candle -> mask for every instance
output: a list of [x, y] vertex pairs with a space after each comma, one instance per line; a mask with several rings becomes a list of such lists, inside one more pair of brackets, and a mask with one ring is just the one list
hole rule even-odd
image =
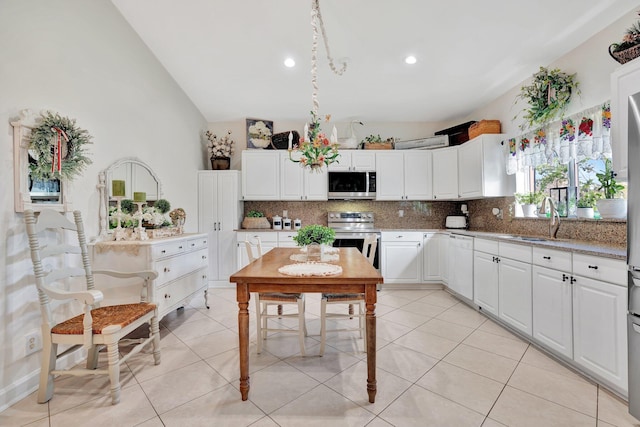
[[125, 181], [123, 180], [112, 180], [112, 196], [115, 197], [124, 197], [125, 195]]
[[332, 144], [336, 144], [338, 141], [337, 134], [337, 130], [335, 126], [334, 126], [332, 130], [331, 138], [331, 142]]
[[307, 141], [309, 136], [308, 133], [308, 125], [306, 122], [304, 126], [304, 130], [303, 137], [305, 141]]
[[288, 149], [291, 150], [292, 148], [293, 135], [292, 132], [289, 132], [288, 139]]
[[144, 192], [134, 192], [133, 195], [133, 201], [136, 202], [146, 202], [146, 193]]

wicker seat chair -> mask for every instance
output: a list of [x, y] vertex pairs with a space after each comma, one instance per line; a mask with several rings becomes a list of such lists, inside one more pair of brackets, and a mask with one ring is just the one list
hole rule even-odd
[[[80, 212], [74, 211], [74, 223], [56, 211], [43, 209], [37, 219], [33, 210], [26, 210], [24, 214], [31, 255], [42, 316], [42, 339], [43, 343], [39, 390], [37, 396], [38, 403], [45, 403], [53, 397], [54, 385], [54, 376], [59, 374], [82, 375], [104, 374], [109, 376], [112, 405], [119, 403], [121, 387], [119, 381], [120, 365], [147, 345], [152, 343], [154, 363], [160, 364], [160, 339], [157, 306], [142, 299], [140, 303], [99, 307], [104, 295], [94, 287], [94, 274], [104, 274], [117, 278], [139, 277], [144, 279], [143, 296], [150, 292], [149, 282], [157, 277], [157, 273], [153, 271], [125, 273], [114, 271], [91, 271], [85, 233]], [[73, 351], [85, 349], [89, 352], [85, 368], [68, 370], [56, 370], [57, 360]], [[144, 324], [150, 324], [148, 338], [129, 340], [136, 345], [123, 358], [119, 357], [119, 342], [123, 342], [122, 338]], [[108, 361], [107, 369], [97, 369], [99, 350], [105, 345]], [[62, 314], [78, 312], [78, 302], [83, 305], [83, 314], [60, 321]], [[67, 243], [68, 231], [77, 233], [77, 244]], [[69, 345], [68, 349], [58, 354], [58, 345]], [[74, 290], [82, 282], [83, 290]], [[69, 262], [72, 266], [64, 266], [63, 262]]]
[[[360, 338], [364, 338], [364, 344], [366, 349], [366, 340], [365, 319], [366, 313], [364, 304], [365, 298], [364, 294], [343, 294], [323, 293], [321, 299], [321, 333], [320, 356], [324, 355], [326, 340], [326, 332], [338, 332], [359, 331]], [[377, 235], [371, 234], [365, 238], [363, 246], [362, 252], [372, 265], [373, 264], [377, 245]], [[356, 316], [359, 320], [357, 328], [347, 328], [327, 330], [327, 319], [352, 319]], [[327, 306], [330, 304], [344, 304], [348, 305], [348, 314], [338, 313], [327, 313]], [[353, 306], [358, 305], [358, 314], [354, 313]]]
[[[259, 293], [255, 295], [256, 307], [257, 343], [257, 353], [261, 353], [262, 347], [262, 340], [266, 339], [268, 332], [298, 333], [301, 355], [305, 357], [305, 351], [304, 338], [307, 334], [305, 318], [305, 303], [304, 294], [300, 293], [277, 293]], [[255, 244], [245, 239], [245, 245], [250, 264], [262, 256], [262, 249], [260, 237], [255, 237]], [[273, 327], [269, 327], [268, 319], [281, 319], [283, 318], [298, 318], [298, 329], [293, 329]], [[284, 304], [295, 304], [298, 308], [296, 313], [283, 313], [282, 308]], [[269, 312], [269, 306], [277, 306], [276, 313], [271, 315]], [[254, 247], [256, 251], [256, 255], [254, 255]]]

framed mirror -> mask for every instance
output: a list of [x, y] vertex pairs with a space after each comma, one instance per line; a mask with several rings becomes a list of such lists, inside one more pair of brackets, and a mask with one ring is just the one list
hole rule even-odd
[[66, 183], [65, 179], [32, 179], [29, 170], [29, 165], [37, 160], [29, 150], [29, 135], [35, 124], [35, 117], [29, 110], [21, 111], [21, 119], [11, 122], [13, 130], [14, 160], [14, 206], [16, 212], [24, 212], [27, 208], [38, 212], [44, 208], [52, 209], [62, 212], [72, 211], [71, 203], [65, 192]]
[[100, 192], [99, 224], [100, 238], [106, 237], [109, 231], [108, 222], [109, 206], [116, 203], [112, 193], [113, 189], [112, 182], [115, 180], [124, 182], [124, 199], [133, 199], [133, 192], [142, 192], [146, 193], [146, 201], [152, 202], [162, 198], [162, 188], [160, 180], [154, 171], [145, 163], [139, 159], [134, 157], [126, 157], [118, 160], [99, 173], [98, 188]]

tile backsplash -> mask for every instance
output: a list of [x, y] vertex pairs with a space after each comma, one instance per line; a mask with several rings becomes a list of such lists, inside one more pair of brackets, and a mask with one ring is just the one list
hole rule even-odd
[[[244, 202], [245, 213], [253, 209], [263, 212], [270, 220], [275, 215], [282, 215], [286, 209], [290, 219], [300, 218], [303, 224], [327, 224], [327, 212], [332, 211], [372, 211], [375, 215], [375, 227], [383, 229], [444, 229], [447, 215], [459, 215], [461, 203], [468, 204], [470, 230], [534, 236], [548, 236], [548, 220], [535, 218], [515, 218], [510, 215], [510, 207], [514, 202], [514, 197], [505, 197], [459, 202], [409, 201], [341, 201], [295, 202], [274, 201], [266, 202], [249, 201]], [[626, 248], [626, 220], [583, 220], [562, 218], [557, 237], [561, 239], [572, 239]], [[503, 210], [503, 218], [499, 219], [491, 213], [494, 206]], [[400, 211], [404, 214], [401, 218]]]

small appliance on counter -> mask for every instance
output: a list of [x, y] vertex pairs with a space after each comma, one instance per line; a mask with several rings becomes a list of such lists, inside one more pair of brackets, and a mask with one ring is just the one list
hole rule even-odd
[[466, 229], [467, 227], [467, 217], [463, 215], [459, 215], [455, 216], [450, 215], [446, 217], [445, 227], [448, 229]]

